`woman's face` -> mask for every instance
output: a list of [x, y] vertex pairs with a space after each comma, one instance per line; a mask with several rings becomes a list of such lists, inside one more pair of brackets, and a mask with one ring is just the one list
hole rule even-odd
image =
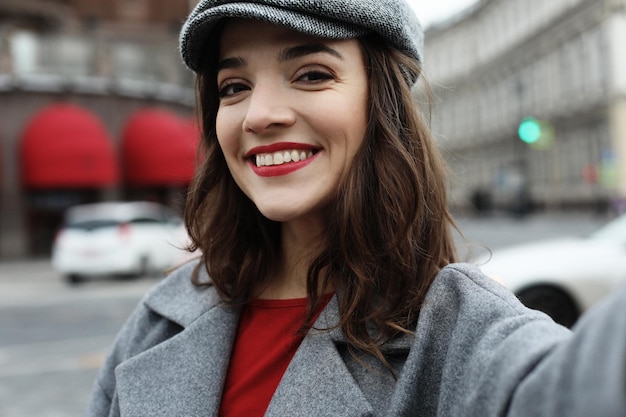
[[349, 170], [356, 153], [363, 143], [366, 127], [367, 79], [361, 49], [357, 40], [328, 40], [310, 36], [268, 23], [249, 20], [232, 20], [226, 24], [221, 37], [217, 80], [220, 102], [216, 122], [217, 136], [232, 176], [242, 190], [267, 218], [282, 222], [319, 217], [323, 218], [324, 210], [335, 198], [339, 183]]

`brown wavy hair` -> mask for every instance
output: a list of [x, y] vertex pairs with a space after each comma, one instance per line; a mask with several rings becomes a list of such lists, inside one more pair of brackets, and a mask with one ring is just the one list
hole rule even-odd
[[[446, 167], [405, 79], [405, 74], [420, 74], [419, 64], [397, 50], [389, 48], [375, 34], [360, 38], [369, 82], [368, 125], [364, 141], [347, 176], [340, 185], [336, 200], [332, 206], [326, 231], [324, 249], [309, 267], [307, 280], [309, 304], [306, 331], [322, 302], [318, 288], [335, 288], [339, 296], [340, 326], [351, 349], [373, 354], [387, 364], [379, 346], [401, 333], [413, 329], [427, 291], [439, 270], [456, 259], [451, 230], [454, 224], [447, 205]], [[264, 217], [238, 187], [232, 178], [217, 140], [215, 124], [219, 103], [215, 65], [217, 54], [215, 48], [206, 55], [206, 62], [197, 78], [198, 105], [203, 129], [202, 149], [203, 159], [190, 189], [186, 206], [185, 220], [192, 242], [192, 249], [200, 248], [203, 262], [211, 278], [211, 283], [199, 282], [196, 274], [193, 281], [198, 285], [214, 285], [226, 303], [244, 303], [254, 296], [254, 290], [266, 284], [276, 265], [281, 243], [280, 224]]]

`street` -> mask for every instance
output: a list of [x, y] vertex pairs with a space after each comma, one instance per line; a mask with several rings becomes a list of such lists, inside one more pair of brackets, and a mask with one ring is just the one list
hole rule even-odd
[[[151, 277], [134, 280], [110, 280], [86, 283], [78, 286], [70, 286], [52, 269], [48, 260], [0, 262], [0, 417], [70, 417], [82, 415], [96, 374], [117, 332], [140, 298], [159, 278]], [[493, 249], [519, 242], [565, 235], [584, 236], [608, 220], [588, 215], [569, 215], [542, 215], [520, 220], [503, 217], [474, 219], [462, 218], [457, 221], [465, 236], [464, 240], [458, 239], [461, 256], [465, 256], [485, 246]]]
[[4, 417], [66, 417], [82, 415], [97, 371], [115, 335], [142, 295], [157, 281], [153, 278], [145, 278], [134, 281], [108, 281], [88, 283], [82, 286], [70, 287], [51, 268], [48, 260], [0, 263], [0, 415]]

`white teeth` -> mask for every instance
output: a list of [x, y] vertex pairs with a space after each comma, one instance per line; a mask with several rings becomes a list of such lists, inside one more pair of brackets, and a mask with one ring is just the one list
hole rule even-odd
[[313, 151], [295, 150], [289, 150], [285, 151], [277, 152], [273, 153], [259, 154], [255, 155], [255, 161], [257, 166], [265, 166], [280, 165], [286, 163], [293, 162], [297, 162], [309, 158], [313, 157]]

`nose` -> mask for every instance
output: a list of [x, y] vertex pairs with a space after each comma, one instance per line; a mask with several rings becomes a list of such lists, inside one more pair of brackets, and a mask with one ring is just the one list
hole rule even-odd
[[259, 84], [255, 85], [249, 98], [248, 105], [242, 128], [246, 132], [256, 133], [260, 134], [278, 128], [291, 126], [295, 121], [295, 113], [292, 109], [288, 94], [288, 92], [282, 91], [281, 88], [274, 85], [266, 85]]

